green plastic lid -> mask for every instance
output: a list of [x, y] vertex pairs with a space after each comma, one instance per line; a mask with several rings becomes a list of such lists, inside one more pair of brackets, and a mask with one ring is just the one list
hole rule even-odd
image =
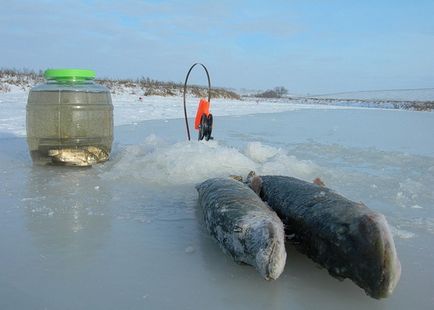
[[95, 71], [91, 70], [83, 69], [48, 69], [44, 72], [44, 76], [47, 80], [66, 81], [79, 81], [90, 80], [94, 79], [96, 75]]

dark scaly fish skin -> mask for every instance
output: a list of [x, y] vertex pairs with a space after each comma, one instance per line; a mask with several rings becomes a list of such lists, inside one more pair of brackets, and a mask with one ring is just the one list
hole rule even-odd
[[256, 176], [249, 181], [263, 200], [278, 214], [284, 224], [288, 234], [294, 234], [297, 248], [319, 264], [327, 269], [331, 275], [341, 279], [348, 278], [364, 289], [369, 296], [379, 299], [389, 296], [393, 291], [399, 280], [401, 272], [401, 266], [397, 256], [393, 239], [385, 217], [381, 214], [371, 210], [363, 204], [351, 201], [327, 188], [323, 187], [294, 178], [282, 176]]
[[209, 232], [217, 241], [225, 253], [229, 254], [236, 262], [241, 262], [254, 266], [265, 279], [277, 279], [283, 271], [286, 260], [286, 256], [283, 224], [276, 214], [246, 185], [238, 181], [228, 178], [212, 178], [195, 187], [199, 194], [199, 203], [203, 210], [205, 223]]

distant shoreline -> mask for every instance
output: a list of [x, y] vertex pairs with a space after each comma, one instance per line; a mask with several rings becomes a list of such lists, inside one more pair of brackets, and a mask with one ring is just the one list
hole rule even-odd
[[[211, 98], [227, 99], [234, 100], [250, 100], [258, 102], [274, 102], [298, 104], [314, 104], [336, 106], [341, 106], [375, 108], [408, 110], [417, 111], [434, 111], [434, 88], [407, 89], [393, 90], [380, 90], [349, 92], [341, 92], [319, 95], [298, 96], [292, 95], [286, 95], [274, 98], [267, 98], [261, 97], [259, 92], [251, 94], [240, 95], [236, 91], [224, 88], [211, 88]], [[142, 78], [134, 80], [126, 79], [122, 80], [106, 79], [97, 79], [96, 82], [109, 88], [112, 94], [127, 94], [141, 98], [149, 96], [176, 97], [182, 97], [184, 85], [181, 83], [159, 81], [148, 78]], [[33, 71], [21, 71], [13, 69], [0, 69], [0, 93], [29, 91], [34, 85], [45, 82], [41, 72], [37, 73]], [[187, 96], [199, 97], [208, 97], [208, 88], [204, 86], [194, 85], [189, 85], [187, 89]], [[403, 97], [403, 99], [387, 99], [381, 98], [385, 92], [392, 94], [397, 94], [396, 97]], [[428, 100], [425, 98], [433, 98]]]

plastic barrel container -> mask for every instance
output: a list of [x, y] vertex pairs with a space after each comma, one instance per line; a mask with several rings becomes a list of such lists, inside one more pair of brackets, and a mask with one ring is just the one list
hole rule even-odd
[[95, 72], [91, 70], [71, 69], [50, 69], [45, 71], [44, 76], [47, 82], [36, 86], [30, 90], [26, 110], [27, 140], [31, 157], [35, 164], [54, 164], [76, 166], [87, 166], [108, 160], [113, 140], [113, 107], [110, 93], [107, 87], [94, 83]]

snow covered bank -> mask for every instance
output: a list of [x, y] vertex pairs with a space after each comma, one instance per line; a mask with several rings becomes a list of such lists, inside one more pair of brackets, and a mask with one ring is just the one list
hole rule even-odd
[[[112, 94], [129, 94], [143, 97], [150, 96], [183, 96], [184, 83], [165, 82], [142, 77], [134, 80], [130, 79], [109, 79], [105, 78], [96, 80], [96, 82], [109, 88]], [[21, 71], [12, 69], [0, 69], [0, 93], [4, 93], [20, 91], [29, 91], [32, 86], [45, 82], [42, 70], [38, 73], [31, 71]], [[219, 87], [214, 87], [211, 91], [211, 97], [216, 98], [237, 99], [241, 98], [238, 94], [231, 90]], [[187, 91], [187, 95], [201, 97], [206, 97], [208, 94], [208, 87], [193, 85], [189, 85]]]

